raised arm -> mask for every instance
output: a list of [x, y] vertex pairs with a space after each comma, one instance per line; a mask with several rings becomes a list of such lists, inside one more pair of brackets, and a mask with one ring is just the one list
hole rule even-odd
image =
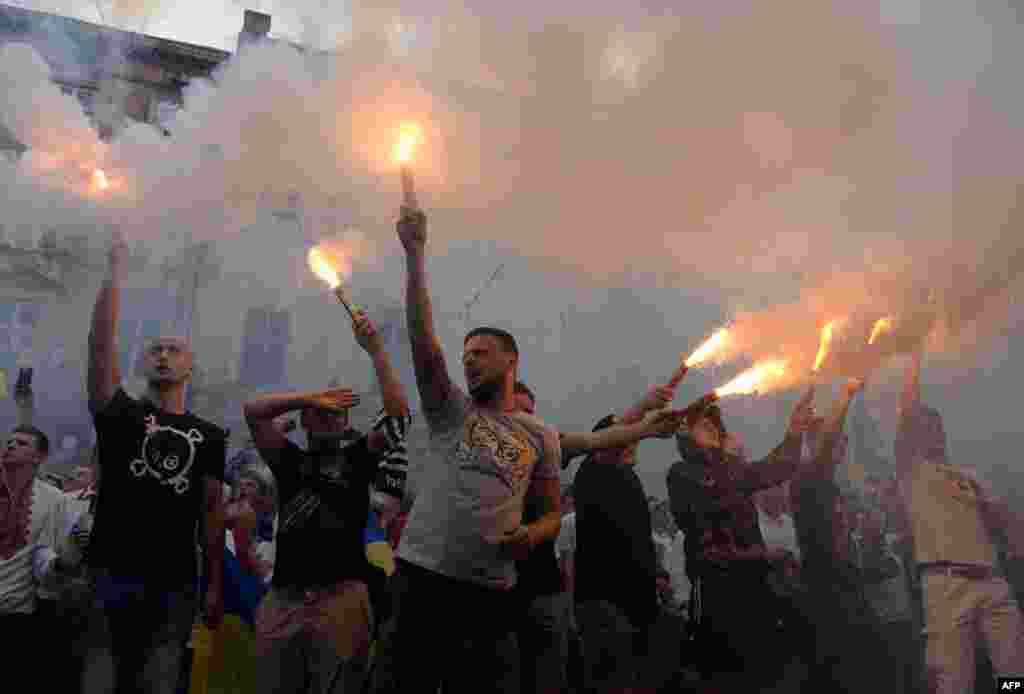
[[629, 424], [621, 424], [594, 432], [577, 432], [560, 434], [562, 450], [574, 453], [605, 449], [625, 447], [644, 439], [658, 437], [670, 437], [682, 424], [682, 411], [661, 410], [650, 413], [640, 421]]
[[357, 341], [372, 359], [378, 381], [382, 394], [384, 410], [389, 416], [405, 420], [409, 415], [410, 409], [404, 388], [399, 380], [378, 332], [372, 320], [364, 313], [358, 313], [353, 325]]
[[835, 463], [834, 449], [842, 432], [846, 417], [853, 399], [864, 388], [865, 380], [860, 378], [851, 378], [844, 386], [839, 397], [836, 402], [822, 429], [817, 451], [815, 453], [815, 460], [817, 465], [823, 467], [832, 467]]
[[408, 328], [417, 383], [425, 412], [437, 412], [449, 401], [453, 390], [439, 341], [434, 330], [431, 301], [428, 293], [425, 263], [426, 229], [426, 217], [422, 211], [403, 206], [397, 226], [398, 234], [406, 253], [407, 276], [406, 295]]
[[790, 418], [789, 424], [783, 441], [761, 461], [741, 466], [737, 469], [739, 476], [737, 487], [742, 491], [748, 493], [776, 486], [792, 478], [800, 462], [803, 436], [807, 431], [813, 416], [812, 407], [814, 392], [813, 388], [809, 388], [796, 404]]
[[98, 295], [94, 308], [88, 343], [88, 391], [90, 412], [97, 415], [110, 402], [121, 383], [117, 343], [117, 328], [120, 311], [120, 296], [127, 257], [127, 247], [120, 232], [115, 232], [109, 255], [108, 272]]
[[920, 386], [921, 370], [923, 357], [921, 348], [912, 352], [904, 373], [904, 382], [900, 402], [900, 415], [901, 419], [911, 415], [920, 402]]
[[335, 410], [341, 412], [358, 404], [360, 398], [347, 388], [322, 391], [270, 394], [245, 402], [244, 413], [255, 443], [261, 453], [280, 450], [287, 441], [285, 434], [276, 425], [274, 420], [281, 415], [308, 407], [312, 407]]

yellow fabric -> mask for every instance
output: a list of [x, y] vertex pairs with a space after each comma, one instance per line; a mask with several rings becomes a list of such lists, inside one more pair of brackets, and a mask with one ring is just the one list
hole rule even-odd
[[393, 549], [389, 543], [385, 542], [375, 542], [366, 545], [366, 554], [370, 563], [384, 571], [389, 576], [393, 575], [396, 568]]
[[209, 663], [208, 694], [248, 694], [256, 689], [256, 663], [255, 636], [252, 628], [238, 616], [229, 614], [225, 616], [221, 626], [216, 633], [215, 641], [216, 645]]
[[210, 662], [214, 646], [214, 633], [201, 622], [193, 627], [191, 642], [193, 654], [190, 683], [189, 694], [208, 694]]

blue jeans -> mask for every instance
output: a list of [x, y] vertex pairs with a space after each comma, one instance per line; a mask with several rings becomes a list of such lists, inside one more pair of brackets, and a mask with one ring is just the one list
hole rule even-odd
[[[86, 694], [115, 694], [144, 692], [148, 694], [175, 694], [184, 662], [186, 647], [196, 615], [196, 588], [189, 584], [176, 588], [156, 586], [144, 579], [97, 572], [95, 579], [95, 598], [99, 621], [92, 635], [94, 641], [86, 656], [83, 690]], [[112, 667], [104, 667], [102, 663], [112, 663]]]

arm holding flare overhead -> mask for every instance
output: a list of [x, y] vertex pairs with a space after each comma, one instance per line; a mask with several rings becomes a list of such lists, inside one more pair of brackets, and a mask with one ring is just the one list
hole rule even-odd
[[427, 223], [425, 214], [419, 209], [403, 206], [397, 226], [397, 231], [406, 253], [407, 277], [406, 293], [407, 313], [407, 322], [417, 383], [425, 413], [436, 415], [449, 403], [455, 390], [448, 373], [442, 349], [434, 329], [431, 303], [428, 291], [425, 263], [425, 250], [427, 238]]
[[914, 440], [915, 434], [913, 425], [921, 405], [921, 388], [920, 384], [923, 355], [923, 351], [920, 346], [912, 352], [904, 374], [904, 381], [899, 404], [898, 419], [898, 429], [894, 447], [894, 458], [898, 474], [908, 474], [916, 459], [914, 448]]
[[738, 471], [740, 475], [737, 485], [740, 490], [749, 493], [776, 486], [792, 478], [796, 471], [800, 461], [803, 436], [809, 428], [813, 415], [812, 407], [814, 392], [813, 387], [808, 389], [795, 405], [783, 442], [774, 449], [761, 461], [741, 466]]

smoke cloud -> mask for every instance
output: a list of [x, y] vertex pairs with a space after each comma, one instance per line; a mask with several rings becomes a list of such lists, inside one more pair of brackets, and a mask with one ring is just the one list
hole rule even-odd
[[[108, 144], [99, 141], [75, 101], [52, 85], [44, 61], [27, 45], [2, 48], [0, 119], [31, 151], [20, 163], [0, 166], [8, 220], [57, 225], [70, 217], [117, 223], [159, 255], [172, 253], [185, 239], [215, 241], [224, 266], [215, 292], [203, 299], [204, 326], [262, 300], [295, 311], [295, 381], [312, 384], [350, 355], [333, 348], [345, 326], [304, 263], [307, 249], [320, 240], [358, 232], [362, 239], [352, 278], [353, 299], [370, 308], [400, 303], [404, 272], [393, 224], [399, 198], [398, 175], [389, 155], [402, 122], [415, 121], [425, 129], [414, 167], [420, 198], [430, 217], [432, 292], [453, 370], [465, 327], [486, 322], [509, 328], [524, 342], [524, 374], [553, 420], [564, 428], [581, 428], [635, 398], [646, 385], [667, 379], [684, 353], [722, 323], [734, 325], [738, 348], [727, 366], [693, 374], [683, 390], [705, 392], [760, 357], [785, 356], [799, 364], [806, 383], [825, 320], [850, 317], [835, 349], [856, 354], [881, 316], [919, 327], [924, 306], [931, 313], [929, 349], [938, 356], [929, 378], [950, 389], [970, 365], [991, 362], [1020, 313], [1012, 298], [1024, 261], [1020, 232], [1021, 102], [1014, 84], [1023, 44], [1010, 7], [994, 0], [938, 6], [895, 0], [864, 4], [799, 0], [688, 3], [686, 9], [596, 10], [591, 5], [515, 14], [479, 0], [475, 3], [300, 5], [253, 7], [274, 13], [275, 32], [320, 49], [307, 53], [283, 43], [253, 46], [227, 62], [210, 81], [193, 82], [166, 138], [147, 125], [132, 125]], [[163, 34], [179, 26], [178, 40], [206, 12], [198, 5], [116, 1], [108, 22], [150, 17]], [[729, 401], [728, 411], [757, 430], [746, 437], [755, 450], [774, 442], [790, 399]], [[954, 438], [983, 439], [1010, 420], [980, 423], [953, 407], [971, 423], [947, 423]], [[240, 5], [228, 5], [214, 31], [225, 37], [240, 28]], [[984, 384], [1009, 397], [1019, 376], [993, 377]], [[110, 177], [110, 189], [97, 191], [91, 176], [98, 167]], [[235, 340], [230, 328], [220, 327], [217, 345]], [[658, 487], [663, 464], [647, 480]], [[898, 376], [882, 370], [875, 382]]]

